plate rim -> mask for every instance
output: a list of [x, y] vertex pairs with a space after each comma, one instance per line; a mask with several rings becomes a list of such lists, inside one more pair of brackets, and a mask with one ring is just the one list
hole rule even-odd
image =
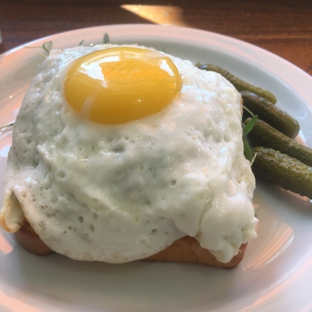
[[[18, 46], [5, 52], [0, 55], [0, 60], [10, 54], [18, 51], [24, 48], [25, 45], [31, 45], [51, 39], [57, 36], [71, 35], [83, 31], [91, 30], [95, 30], [95, 29], [99, 31], [108, 28], [126, 27], [139, 28], [145, 27], [158, 29], [163, 28], [169, 28], [182, 31], [184, 30], [190, 33], [198, 32], [218, 38], [226, 41], [230, 40], [232, 42], [237, 43], [237, 42], [252, 49], [260, 50], [263, 54], [269, 55], [280, 62], [282, 62], [286, 66], [290, 66], [297, 74], [301, 76], [303, 80], [307, 79], [312, 81], [312, 77], [307, 73], [295, 65], [275, 54], [262, 48], [249, 43], [242, 40], [231, 37], [225, 35], [199, 29], [178, 26], [166, 25], [144, 24], [121, 24], [105, 25], [82, 28], [57, 33], [33, 40], [24, 44]], [[311, 109], [312, 105], [312, 87], [310, 92], [311, 94], [309, 103]], [[1, 79], [1, 73], [0, 76]]]

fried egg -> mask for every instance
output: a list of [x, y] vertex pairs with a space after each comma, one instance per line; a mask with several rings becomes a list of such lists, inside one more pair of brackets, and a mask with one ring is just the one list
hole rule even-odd
[[14, 127], [12, 148], [9, 153], [3, 203], [0, 219], [1, 226], [9, 232], [18, 231], [25, 217], [39, 236], [52, 250], [76, 260], [93, 260], [111, 263], [121, 263], [145, 258], [162, 250], [178, 239], [188, 235], [197, 239], [202, 247], [208, 249], [220, 262], [227, 262], [238, 253], [240, 245], [256, 237], [255, 226], [257, 222], [252, 201], [255, 182], [249, 163], [243, 156], [241, 120], [241, 97], [234, 87], [219, 74], [200, 70], [190, 62], [150, 48], [135, 46], [119, 46], [110, 44], [51, 51], [31, 85], [25, 97]]

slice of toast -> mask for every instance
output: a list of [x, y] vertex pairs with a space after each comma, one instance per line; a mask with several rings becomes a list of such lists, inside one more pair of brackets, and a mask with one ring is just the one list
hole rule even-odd
[[52, 251], [39, 237], [27, 221], [26, 220], [24, 224], [23, 225], [18, 231], [14, 233], [16, 239], [20, 245], [30, 252], [39, 256], [45, 256], [52, 252]]
[[214, 255], [210, 253], [207, 249], [202, 248], [199, 243], [196, 239], [192, 237], [186, 236], [176, 241], [171, 245], [165, 249], [154, 255], [149, 257], [145, 260], [151, 261], [166, 262], [172, 262], [195, 263], [208, 266], [227, 268], [229, 269], [236, 267], [242, 260], [248, 243], [240, 245], [239, 253], [235, 256], [227, 263], [223, 263], [217, 260]]
[[[167, 262], [172, 262], [195, 263], [208, 266], [212, 266], [226, 268], [230, 269], [235, 267], [242, 261], [247, 245], [248, 244], [242, 244], [239, 251], [238, 255], [234, 256], [228, 263], [223, 263], [219, 261], [207, 250], [202, 248], [196, 239], [188, 236], [186, 236], [176, 241], [170, 246], [156, 254], [144, 259], [148, 261]], [[28, 222], [25, 222], [21, 229], [15, 233], [15, 236], [20, 245], [30, 252], [40, 256], [46, 256], [53, 251], [42, 241], [29, 224]]]

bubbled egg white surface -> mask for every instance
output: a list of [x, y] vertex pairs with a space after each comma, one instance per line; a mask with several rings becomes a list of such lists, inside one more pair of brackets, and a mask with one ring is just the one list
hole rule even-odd
[[55, 251], [75, 259], [120, 263], [144, 258], [158, 252], [185, 235], [196, 237], [204, 248], [209, 249], [221, 262], [227, 262], [237, 253], [241, 244], [256, 237], [254, 209], [251, 201], [255, 183], [248, 161], [243, 156], [241, 121], [241, 97], [232, 85], [218, 74], [199, 70], [188, 61], [171, 56], [181, 75], [183, 84], [181, 91], [172, 103], [158, 113], [139, 120], [117, 125], [99, 124], [80, 117], [67, 105], [62, 92], [67, 66], [77, 57], [112, 45], [100, 45], [93, 47], [81, 47], [52, 51], [29, 88], [14, 127], [13, 142], [9, 157], [2, 213], [6, 216], [7, 227], [13, 231], [18, 229], [21, 215], [13, 200], [18, 200], [27, 219], [43, 241]]

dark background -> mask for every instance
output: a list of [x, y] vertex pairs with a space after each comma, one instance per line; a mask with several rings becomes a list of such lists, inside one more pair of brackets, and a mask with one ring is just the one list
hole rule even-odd
[[243, 1], [236, 0], [216, 1], [193, 0], [167, 1], [162, 0], [156, 1], [124, 1], [92, 0], [88, 1], [76, 0], [53, 1], [43, 0], [24, 0], [16, 1], [0, 0], [0, 25], [2, 30], [3, 42], [0, 46], [0, 54], [34, 39], [57, 33], [80, 28], [110, 24], [141, 23], [170, 24], [202, 29], [226, 35], [249, 42], [272, 52], [290, 61], [311, 75], [312, 71], [312, 0], [299, 1], [269, 1], [265, 0]]

